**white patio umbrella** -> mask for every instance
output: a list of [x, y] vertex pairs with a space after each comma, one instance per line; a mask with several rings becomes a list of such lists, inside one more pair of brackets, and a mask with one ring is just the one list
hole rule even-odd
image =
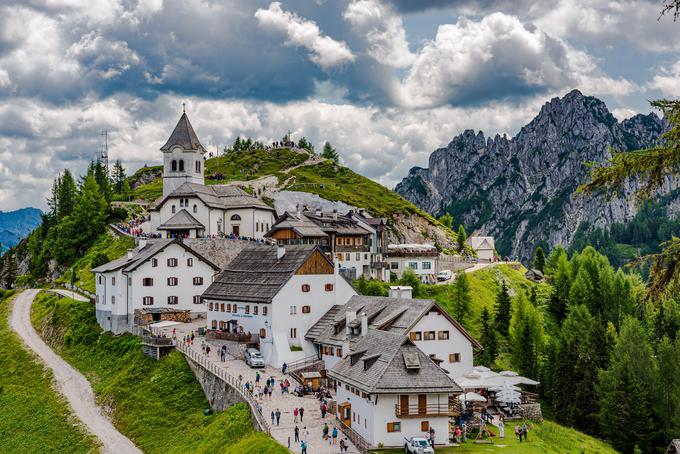
[[484, 397], [479, 394], [474, 392], [470, 392], [459, 395], [458, 398], [461, 402], [485, 402], [488, 400]]
[[513, 371], [507, 370], [505, 371], [498, 372], [500, 373], [498, 374], [502, 376], [513, 377], [517, 377], [518, 375], [519, 374]]
[[496, 393], [496, 400], [501, 402], [510, 403], [521, 403], [521, 395], [517, 387], [508, 383], [505, 383], [499, 387], [500, 389]]
[[495, 386], [489, 388], [488, 387], [489, 391], [495, 392], [499, 392], [508, 389], [514, 391], [521, 392], [521, 389], [517, 386], [509, 384], [506, 383], [505, 385], [501, 385]]

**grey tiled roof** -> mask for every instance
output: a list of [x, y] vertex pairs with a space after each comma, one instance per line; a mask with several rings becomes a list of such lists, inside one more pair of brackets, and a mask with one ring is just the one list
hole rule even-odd
[[283, 229], [291, 229], [303, 237], [324, 237], [332, 233], [343, 235], [367, 235], [372, 233], [362, 227], [354, 220], [349, 216], [336, 213], [321, 213], [318, 215], [310, 211], [305, 211], [297, 213], [287, 212], [282, 215], [277, 222], [267, 234], [269, 237], [275, 231]]
[[184, 112], [180, 118], [172, 133], [166, 143], [161, 147], [160, 151], [169, 151], [174, 146], [178, 145], [187, 150], [198, 150], [204, 154], [206, 151], [200, 142], [185, 112]]
[[168, 220], [158, 227], [159, 230], [190, 229], [188, 228], [205, 228], [205, 226], [197, 220], [188, 212], [184, 209], [182, 209]]
[[132, 252], [132, 257], [128, 258], [127, 254], [120, 258], [107, 263], [98, 267], [92, 269], [91, 272], [95, 273], [112, 271], [123, 268], [123, 272], [127, 272], [132, 271], [151, 258], [166, 248], [171, 244], [176, 243], [215, 269], [219, 269], [216, 265], [177, 239], [156, 239], [154, 240], [148, 240], [144, 246], [135, 248]]
[[340, 346], [346, 337], [345, 330], [346, 312], [357, 312], [357, 317], [362, 313], [367, 313], [369, 327], [406, 335], [414, 324], [433, 309], [440, 311], [472, 344], [476, 348], [481, 348], [480, 344], [455, 320], [448, 315], [444, 309], [431, 299], [418, 299], [396, 298], [356, 295], [351, 297], [349, 301], [337, 311], [330, 311], [323, 315], [306, 333], [305, 338], [313, 342]]
[[214, 208], [228, 209], [245, 208], [259, 208], [265, 210], [274, 211], [274, 209], [258, 198], [250, 195], [241, 189], [235, 186], [225, 185], [202, 185], [193, 183], [185, 182], [171, 193], [167, 196], [159, 200], [155, 201], [151, 209], [157, 209], [165, 203], [169, 198], [186, 197], [195, 196], [208, 206]]
[[367, 333], [354, 343], [348, 355], [337, 363], [328, 373], [330, 377], [369, 393], [459, 393], [463, 390], [450, 378], [448, 374], [412, 343], [406, 336], [391, 332], [373, 329], [369, 329]]
[[[319, 248], [315, 245], [294, 245], [286, 246], [285, 253], [281, 259], [277, 258], [277, 246], [259, 245], [246, 248], [239, 253], [232, 261], [227, 268], [222, 271], [202, 295], [203, 298], [231, 301], [264, 302], [271, 302], [274, 297], [285, 284], [305, 262], [312, 253]], [[326, 259], [328, 258], [319, 250]]]

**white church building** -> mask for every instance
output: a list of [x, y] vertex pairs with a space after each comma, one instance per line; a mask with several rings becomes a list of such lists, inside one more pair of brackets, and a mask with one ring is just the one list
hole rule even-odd
[[150, 208], [151, 233], [167, 237], [186, 237], [191, 238], [228, 236], [261, 239], [275, 222], [275, 210], [258, 198], [250, 195], [237, 186], [225, 185], [205, 185], [204, 176], [204, 155], [206, 151], [200, 142], [184, 111], [168, 140], [160, 149], [163, 153], [163, 196], [154, 202]]

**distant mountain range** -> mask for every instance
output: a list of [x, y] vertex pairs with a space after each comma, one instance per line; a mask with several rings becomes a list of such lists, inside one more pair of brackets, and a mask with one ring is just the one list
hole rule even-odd
[[29, 207], [7, 212], [0, 211], [0, 253], [17, 244], [40, 224], [41, 218], [41, 210]]
[[[663, 131], [665, 123], [656, 114], [638, 115], [619, 123], [602, 101], [574, 90], [562, 98], [555, 98], [545, 104], [536, 117], [512, 138], [498, 135], [486, 138], [482, 132], [466, 131], [452, 140], [446, 147], [435, 150], [430, 156], [428, 168], [413, 167], [406, 178], [396, 186], [395, 191], [419, 207], [436, 216], [446, 213], [453, 215], [455, 225], [462, 223], [468, 231], [476, 230], [496, 237], [496, 247], [501, 254], [529, 259], [537, 245], [552, 247], [557, 244], [568, 246], [581, 225], [609, 230], [614, 223], [625, 223], [633, 219], [639, 207], [630, 196], [638, 183], [630, 181], [622, 193], [610, 199], [602, 195], [587, 197], [575, 196], [574, 191], [588, 176], [587, 162], [605, 162], [611, 155], [611, 149], [630, 150], [652, 146]], [[668, 195], [678, 188], [677, 180], [669, 179], [660, 194]]]

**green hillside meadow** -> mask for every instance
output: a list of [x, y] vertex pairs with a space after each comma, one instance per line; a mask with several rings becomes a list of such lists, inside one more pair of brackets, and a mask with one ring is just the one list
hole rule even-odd
[[98, 441], [93, 437], [88, 435], [71, 413], [68, 403], [56, 392], [52, 385], [52, 374], [24, 348], [20, 339], [9, 327], [8, 319], [13, 292], [0, 291], [0, 356], [0, 414], [0, 453], [88, 453], [97, 452]]
[[51, 347], [86, 376], [91, 383], [100, 404], [111, 409], [111, 418], [118, 429], [132, 440], [146, 453], [191, 453], [195, 454], [222, 453], [228, 454], [283, 453], [288, 452], [268, 436], [253, 429], [249, 408], [244, 404], [238, 404], [225, 411], [205, 417], [203, 412], [208, 405], [200, 385], [180, 353], [175, 352], [158, 362], [142, 355], [139, 338], [129, 334], [120, 336], [102, 332], [95, 320], [94, 308], [91, 304], [41, 293], [33, 305], [32, 320], [34, 325]]

